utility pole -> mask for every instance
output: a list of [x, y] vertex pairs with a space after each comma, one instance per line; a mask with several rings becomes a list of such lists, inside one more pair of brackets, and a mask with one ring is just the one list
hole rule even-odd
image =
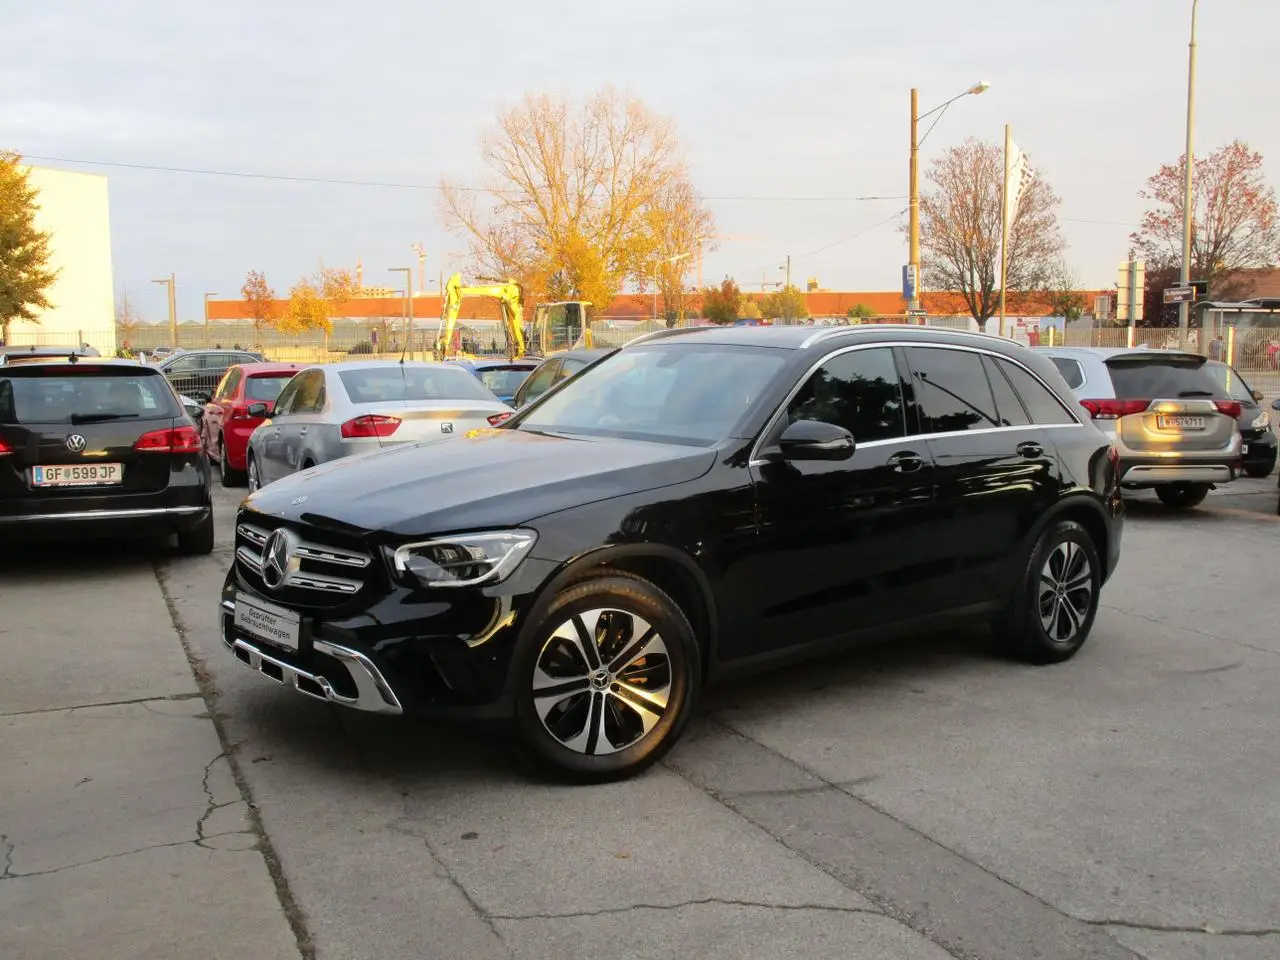
[[170, 277], [152, 281], [158, 284], [167, 285], [169, 326], [170, 330], [170, 346], [177, 347], [178, 343], [178, 336], [176, 314], [175, 279], [175, 274], [171, 273]]
[[[1193, 149], [1196, 63], [1196, 25], [1199, 0], [1192, 0], [1191, 31], [1189, 47], [1186, 140], [1184, 167], [1182, 264], [1180, 278], [1182, 287], [1190, 286], [1193, 239]], [[1179, 344], [1183, 350], [1187, 346], [1191, 302], [1183, 301], [1179, 306]]]
[[910, 145], [909, 168], [909, 263], [908, 267], [910, 295], [908, 306], [909, 311], [919, 311], [920, 233], [919, 208], [918, 157], [919, 150], [918, 135], [918, 89], [912, 88], [910, 92]]
[[210, 317], [209, 302], [210, 298], [219, 295], [216, 293], [205, 292], [204, 297], [204, 330], [205, 346], [208, 347]]
[[412, 273], [412, 267], [402, 267], [400, 268], [389, 268], [389, 272], [405, 273], [406, 282], [404, 308], [405, 310], [404, 317], [405, 349], [407, 349], [412, 335], [412, 298], [413, 294]]

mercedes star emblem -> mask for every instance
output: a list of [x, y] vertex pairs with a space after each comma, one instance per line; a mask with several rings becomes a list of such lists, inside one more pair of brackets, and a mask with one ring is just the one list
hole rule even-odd
[[83, 452], [87, 444], [86, 438], [78, 434], [73, 434], [66, 437], [65, 444], [68, 450], [75, 453]]
[[263, 582], [270, 589], [279, 589], [285, 581], [288, 574], [292, 551], [288, 533], [283, 529], [277, 529], [268, 538], [263, 548], [261, 569]]

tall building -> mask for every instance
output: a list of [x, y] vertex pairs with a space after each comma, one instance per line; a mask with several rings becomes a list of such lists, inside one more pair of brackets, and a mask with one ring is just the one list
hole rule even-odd
[[39, 314], [38, 322], [15, 322], [10, 326], [13, 343], [73, 344], [86, 339], [104, 355], [115, 353], [114, 295], [107, 178], [101, 175], [30, 166], [30, 184], [38, 190], [36, 228], [50, 233], [51, 265], [59, 273], [47, 296], [53, 306]]

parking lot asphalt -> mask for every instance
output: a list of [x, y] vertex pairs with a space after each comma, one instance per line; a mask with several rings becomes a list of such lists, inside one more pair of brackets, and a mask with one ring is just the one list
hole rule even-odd
[[[1131, 499], [1121, 568], [1108, 586], [1091, 640], [1072, 663], [1033, 669], [995, 656], [983, 633], [927, 637], [814, 662], [709, 691], [689, 735], [658, 768], [631, 782], [583, 789], [544, 783], [515, 762], [503, 730], [356, 715], [296, 695], [247, 670], [222, 650], [215, 625], [216, 595], [229, 561], [235, 493], [217, 490], [219, 545], [213, 557], [190, 559], [142, 548], [105, 548], [74, 559], [50, 550], [0, 563], [1, 641], [8, 666], [0, 678], [0, 825], [12, 874], [51, 871], [143, 846], [152, 856], [99, 912], [128, 908], [130, 892], [180, 887], [209, 949], [191, 956], [362, 958], [726, 957], [898, 958], [1240, 960], [1280, 958], [1280, 632], [1276, 628], [1276, 476], [1215, 490], [1202, 510], [1171, 514], [1145, 493]], [[163, 826], [185, 803], [235, 810], [247, 880], [195, 881], [159, 857], [184, 850], [185, 834]], [[136, 704], [72, 711], [79, 704], [130, 700], [179, 714], [198, 732], [163, 739], [151, 773], [111, 787], [121, 812], [110, 822], [73, 798], [89, 757], [98, 757], [96, 778], [138, 762], [119, 742], [149, 750], [147, 730], [120, 722]], [[55, 939], [65, 912], [30, 880], [0, 879], [0, 931], [17, 918]], [[142, 944], [182, 939], [178, 903], [117, 932]], [[217, 802], [182, 779], [225, 751], [227, 763]], [[184, 649], [219, 730], [208, 727]], [[218, 853], [187, 844], [216, 868]], [[80, 662], [71, 681], [54, 664]], [[179, 949], [133, 955], [186, 956]]]

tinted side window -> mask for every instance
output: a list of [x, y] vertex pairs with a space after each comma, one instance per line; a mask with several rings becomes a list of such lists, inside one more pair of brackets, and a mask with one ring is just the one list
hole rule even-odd
[[526, 403], [534, 400], [549, 389], [561, 366], [560, 361], [545, 361], [529, 378], [523, 386], [524, 391], [521, 402]]
[[1050, 359], [1071, 389], [1076, 390], [1084, 384], [1084, 374], [1081, 364], [1075, 359], [1052, 357]]
[[938, 433], [987, 428], [999, 426], [993, 395], [979, 354], [964, 350], [923, 347], [910, 347], [907, 352], [924, 433]]
[[998, 365], [1007, 375], [1031, 416], [1034, 424], [1070, 424], [1078, 422], [1043, 384], [1019, 365], [1003, 360], [997, 360]]
[[201, 357], [197, 356], [184, 356], [176, 359], [166, 367], [164, 368], [167, 375], [184, 375], [196, 373], [201, 367]]
[[983, 356], [982, 360], [995, 399], [997, 415], [1002, 426], [1022, 426], [1029, 425], [1031, 421], [1013, 388], [997, 366], [997, 361], [989, 356]]
[[562, 368], [555, 382], [566, 379], [583, 369], [588, 365], [585, 361], [573, 359], [567, 359], [562, 362]]
[[215, 399], [220, 399], [232, 396], [234, 394], [242, 376], [242, 371], [238, 368], [233, 368], [227, 372], [217, 390], [215, 394]]
[[858, 443], [906, 436], [904, 408], [901, 384], [891, 348], [871, 348], [844, 353], [829, 359], [809, 379], [787, 407], [788, 423], [804, 420], [823, 421], [841, 426], [850, 431]]
[[278, 417], [292, 413], [295, 400], [298, 396], [302, 377], [298, 376], [291, 380], [280, 394], [274, 409], [274, 416]]

